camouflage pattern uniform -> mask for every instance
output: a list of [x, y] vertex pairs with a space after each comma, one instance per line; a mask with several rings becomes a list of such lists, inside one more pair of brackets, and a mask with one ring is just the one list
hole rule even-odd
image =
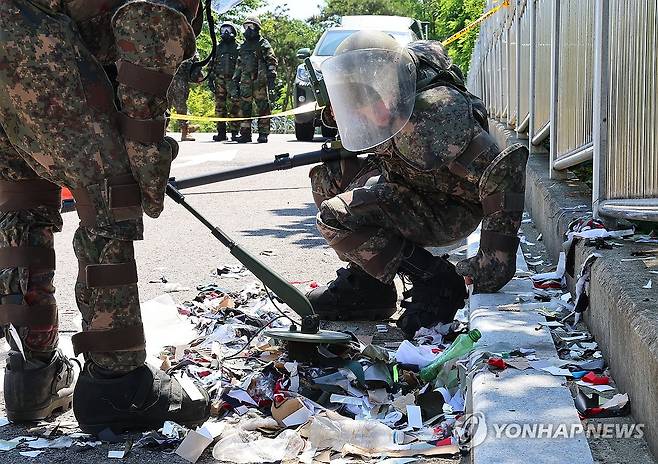
[[[215, 63], [210, 72], [208, 79], [214, 81], [215, 109], [215, 117], [227, 117], [236, 118], [240, 116], [239, 90], [238, 85], [233, 79], [236, 68], [238, 57], [238, 45], [236, 41], [227, 41], [221, 40], [217, 47]], [[238, 132], [239, 128], [239, 121], [228, 122], [229, 132]], [[217, 132], [226, 134], [227, 122], [217, 122]]]
[[[356, 264], [373, 276], [386, 283], [391, 281], [401, 265], [405, 240], [423, 246], [444, 246], [463, 240], [482, 222], [481, 246], [477, 256], [457, 264], [457, 272], [473, 277], [476, 292], [495, 292], [511, 279], [515, 271], [515, 254], [518, 243], [517, 233], [523, 209], [527, 149], [518, 144], [501, 153], [487, 132], [486, 111], [481, 101], [467, 92], [461, 79], [461, 73], [453, 66], [442, 46], [438, 42], [418, 41], [407, 46], [421, 62], [418, 81], [422, 81], [424, 72], [437, 74], [430, 84], [417, 90], [414, 111], [408, 123], [393, 138], [374, 148], [367, 160], [350, 160], [316, 166], [310, 172], [313, 194], [319, 209], [317, 224], [321, 233], [342, 259]], [[423, 61], [431, 63], [433, 68], [423, 65]]]
[[[198, 11], [198, 0], [104, 1], [88, 2], [76, 0], [8, 0], [0, 3], [0, 146], [0, 297], [0, 324], [16, 326], [28, 355], [52, 352], [57, 343], [57, 316], [53, 284], [54, 259], [53, 233], [61, 229], [58, 185], [70, 188], [75, 198], [80, 224], [72, 243], [81, 268], [75, 288], [76, 300], [83, 317], [83, 332], [73, 336], [74, 349], [101, 367], [122, 374], [143, 365], [145, 358], [133, 241], [142, 239], [142, 211], [155, 218], [160, 214], [175, 143], [164, 138], [166, 91], [179, 64], [195, 52], [195, 35], [190, 24]], [[107, 77], [116, 75], [116, 83]]]
[[[196, 54], [193, 58], [183, 61], [174, 75], [172, 82], [167, 92], [167, 96], [170, 106], [173, 107], [177, 114], [188, 114], [187, 102], [190, 90], [190, 83], [195, 83], [199, 81], [201, 72], [199, 68], [193, 74], [192, 69], [193, 64], [199, 60]], [[181, 128], [188, 126], [188, 121], [182, 120], [178, 120]]]
[[[233, 80], [239, 83], [240, 106], [242, 117], [251, 117], [253, 113], [252, 107], [255, 103], [257, 110], [257, 116], [265, 116], [271, 114], [271, 109], [267, 85], [268, 79], [276, 78], [276, 68], [278, 61], [268, 40], [259, 36], [258, 38], [253, 40], [247, 39], [240, 45], [237, 64]], [[270, 134], [270, 122], [268, 118], [258, 119], [258, 133], [266, 135]], [[251, 120], [241, 121], [240, 126], [242, 130], [251, 130]]]

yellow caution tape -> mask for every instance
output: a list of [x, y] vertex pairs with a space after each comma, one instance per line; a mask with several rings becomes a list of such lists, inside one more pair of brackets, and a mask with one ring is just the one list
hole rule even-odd
[[447, 46], [453, 43], [463, 37], [472, 29], [476, 27], [481, 23], [493, 15], [502, 8], [509, 6], [509, 0], [502, 0], [502, 3], [500, 3], [496, 6], [471, 23], [466, 26], [461, 30], [451, 36], [442, 42], [442, 45]]
[[319, 106], [316, 102], [312, 102], [287, 111], [263, 116], [244, 117], [238, 118], [214, 117], [198, 116], [173, 113], [169, 116], [172, 119], [177, 120], [200, 121], [224, 122], [233, 121], [239, 121], [255, 119], [260, 119], [287, 116], [312, 112], [324, 108], [323, 106]]

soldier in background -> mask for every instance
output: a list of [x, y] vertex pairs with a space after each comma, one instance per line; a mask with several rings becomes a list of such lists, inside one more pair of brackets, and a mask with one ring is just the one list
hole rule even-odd
[[[189, 97], [190, 87], [190, 83], [198, 83], [201, 78], [201, 71], [198, 67], [193, 72], [193, 64], [199, 61], [198, 54], [195, 53], [194, 57], [184, 61], [178, 69], [169, 88], [167, 95], [170, 104], [174, 109], [177, 114], [186, 115], [188, 112], [187, 101]], [[198, 130], [198, 126], [193, 125], [185, 120], [179, 120], [179, 124], [181, 131], [181, 141], [195, 141], [195, 138], [188, 135]]]
[[[216, 50], [216, 55], [213, 68], [209, 72], [208, 83], [215, 96], [215, 116], [237, 118], [240, 111], [238, 84], [233, 80], [238, 57], [238, 45], [236, 41], [237, 29], [231, 22], [225, 22], [220, 27], [220, 35], [221, 39]], [[220, 120], [217, 124], [217, 134], [213, 136], [213, 141], [223, 141], [227, 140], [227, 123]], [[238, 137], [239, 125], [238, 121], [233, 121], [228, 124], [232, 137], [232, 141], [236, 141]]]
[[[524, 205], [526, 148], [518, 143], [501, 152], [488, 132], [487, 115], [482, 101], [466, 90], [461, 75], [439, 42], [417, 41], [402, 47], [390, 36], [384, 32], [362, 31], [351, 35], [338, 46], [335, 56], [323, 63], [322, 72], [343, 145], [350, 151], [373, 153], [368, 158], [347, 160], [315, 166], [310, 173], [314, 198], [319, 208], [317, 219], [318, 229], [341, 259], [349, 263], [329, 285], [312, 290], [308, 296], [315, 311], [325, 320], [382, 320], [396, 312], [397, 294], [393, 279], [397, 272], [413, 284], [401, 303], [406, 310], [396, 323], [410, 339], [419, 328], [451, 322], [466, 298], [465, 277], [473, 283], [475, 292], [496, 292], [515, 275], [519, 228]], [[458, 243], [475, 230], [481, 221], [482, 225], [480, 248], [476, 256], [460, 261], [456, 267], [444, 257], [432, 255], [425, 247], [439, 247]]]
[[[238, 62], [233, 79], [239, 86], [240, 103], [242, 117], [251, 117], [253, 113], [252, 105], [256, 105], [258, 116], [271, 115], [271, 109], [268, 90], [273, 90], [275, 86], [277, 59], [268, 40], [260, 36], [261, 24], [257, 17], [251, 16], [246, 19], [243, 24], [245, 41], [239, 46]], [[270, 123], [269, 118], [258, 119], [258, 143], [267, 143], [270, 131]], [[240, 123], [240, 136], [237, 143], [251, 142], [252, 138], [251, 131], [251, 121], [247, 120]]]

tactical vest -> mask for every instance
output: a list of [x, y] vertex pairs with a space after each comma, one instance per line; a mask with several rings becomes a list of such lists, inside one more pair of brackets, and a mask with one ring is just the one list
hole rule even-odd
[[269, 47], [269, 42], [261, 36], [258, 40], [246, 40], [239, 46], [239, 53], [243, 77], [246, 75], [251, 76], [255, 76], [265, 73], [267, 66], [264, 60], [262, 49]]
[[236, 67], [238, 54], [238, 46], [235, 41], [227, 42], [222, 40], [217, 47], [214, 67], [215, 75], [230, 79], [233, 75]]
[[417, 90], [414, 110], [409, 121], [399, 133], [376, 149], [386, 177], [391, 181], [408, 185], [417, 190], [429, 193], [441, 193], [456, 196], [470, 202], [479, 202], [478, 184], [483, 171], [497, 155], [499, 151], [492, 138], [487, 131], [487, 116], [486, 109], [480, 99], [469, 93], [464, 86], [459, 69], [455, 67], [439, 43], [430, 41], [418, 41], [407, 45], [417, 63]]

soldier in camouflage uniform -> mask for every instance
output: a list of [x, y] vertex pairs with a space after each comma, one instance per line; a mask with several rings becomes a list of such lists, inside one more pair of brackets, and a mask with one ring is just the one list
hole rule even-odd
[[[196, 83], [200, 81], [201, 75], [200, 68], [192, 66], [198, 61], [198, 56], [196, 53], [193, 58], [183, 61], [176, 72], [167, 93], [169, 103], [174, 109], [176, 113], [184, 115], [188, 114], [187, 100], [188, 100], [190, 88], [190, 83]], [[195, 141], [194, 137], [188, 135], [199, 129], [185, 120], [179, 120], [179, 124], [181, 129], [181, 141]]]
[[7, 415], [11, 421], [38, 421], [71, 404], [73, 373], [71, 364], [57, 348], [58, 315], [54, 297], [53, 276], [55, 265], [53, 234], [61, 229], [60, 185], [72, 190], [80, 223], [72, 242], [80, 265], [75, 292], [84, 330], [71, 338], [75, 353], [84, 353], [85, 363], [75, 386], [73, 408], [81, 429], [94, 434], [108, 427], [116, 431], [157, 427], [166, 419], [191, 425], [205, 421], [209, 411], [208, 397], [194, 402], [173, 377], [145, 365], [145, 341], [141, 319], [133, 241], [143, 239], [142, 213], [156, 218], [162, 210], [170, 166], [177, 149], [176, 142], [165, 136], [166, 93], [178, 65], [195, 52], [195, 39], [203, 20], [198, 0], [101, 1], [53, 0], [6, 0], [0, 3], [0, 263], [0, 324], [11, 346], [3, 383]]
[[[257, 105], [257, 116], [265, 116], [271, 114], [271, 110], [268, 91], [274, 89], [276, 76], [277, 59], [268, 40], [260, 36], [261, 23], [257, 17], [248, 17], [244, 22], [244, 35], [245, 41], [239, 46], [238, 62], [233, 79], [239, 86], [240, 104], [242, 117], [252, 117], [253, 104]], [[267, 143], [270, 131], [270, 122], [268, 118], [258, 119], [258, 143]], [[240, 125], [240, 136], [237, 143], [251, 142], [252, 138], [251, 131], [251, 120], [245, 120]]]
[[[365, 160], [354, 159], [317, 166], [310, 173], [314, 197], [319, 209], [317, 224], [321, 233], [342, 259], [350, 263], [330, 285], [311, 291], [308, 296], [317, 312], [326, 319], [380, 319], [392, 315], [396, 309], [397, 294], [392, 281], [397, 272], [409, 278], [413, 286], [402, 303], [406, 310], [397, 323], [410, 338], [418, 328], [451, 321], [466, 297], [464, 276], [473, 281], [475, 292], [495, 292], [514, 276], [517, 235], [523, 209], [527, 148], [517, 144], [501, 152], [488, 133], [486, 111], [481, 101], [466, 91], [459, 71], [438, 42], [419, 41], [402, 48], [387, 34], [376, 32], [359, 32], [346, 39], [322, 68], [334, 114], [345, 148], [373, 153]], [[423, 247], [456, 244], [475, 230], [482, 221], [480, 249], [475, 257], [459, 262], [456, 268], [443, 257], [435, 257]]]
[[[228, 117], [235, 118], [239, 117], [239, 93], [237, 84], [233, 81], [238, 55], [238, 45], [236, 41], [237, 29], [232, 23], [226, 22], [220, 26], [220, 34], [221, 40], [217, 47], [214, 64], [208, 77], [209, 86], [215, 96], [215, 116], [224, 118]], [[214, 141], [222, 141], [227, 140], [227, 123], [221, 120], [217, 125], [217, 135], [212, 136]], [[236, 141], [238, 137], [239, 124], [236, 120], [228, 124], [232, 136], [232, 140]]]

